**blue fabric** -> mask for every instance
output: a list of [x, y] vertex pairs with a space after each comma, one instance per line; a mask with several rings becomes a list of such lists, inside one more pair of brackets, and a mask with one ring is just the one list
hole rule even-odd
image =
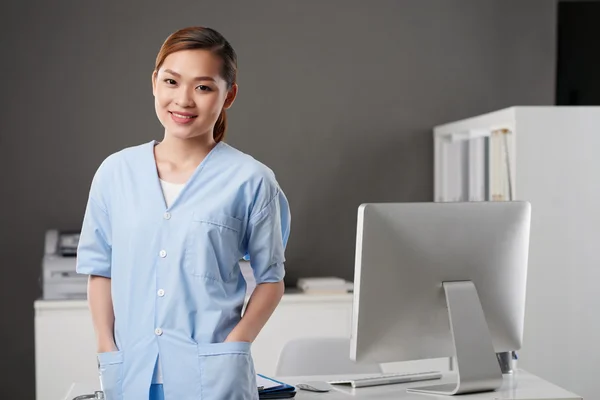
[[156, 169], [154, 154], [155, 140], [113, 154], [103, 161], [93, 178], [84, 217], [78, 250], [77, 271], [82, 274], [98, 275], [111, 278], [113, 304], [115, 316], [115, 339], [118, 351], [108, 357], [102, 353], [98, 358], [110, 361], [102, 378], [104, 386], [111, 387], [114, 399], [140, 399], [149, 391], [158, 355], [162, 366], [164, 398], [169, 399], [257, 399], [255, 373], [249, 343], [222, 343], [241, 318], [246, 288], [246, 284], [239, 267], [239, 260], [245, 255], [249, 260], [258, 284], [281, 281], [284, 276], [284, 251], [290, 232], [290, 215], [289, 204], [272, 171], [260, 162], [223, 142], [216, 145], [197, 168], [171, 207], [166, 206]]
[[164, 396], [163, 385], [161, 384], [152, 384], [150, 388], [150, 393], [149, 400], [165, 400]]

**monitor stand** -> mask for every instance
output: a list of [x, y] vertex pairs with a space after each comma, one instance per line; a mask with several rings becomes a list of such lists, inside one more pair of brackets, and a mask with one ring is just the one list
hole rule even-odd
[[461, 281], [459, 282], [444, 282], [443, 286], [445, 291], [450, 323], [455, 350], [458, 379], [458, 383], [445, 384], [407, 389], [409, 392], [420, 393], [448, 395], [495, 391], [502, 385], [503, 377], [478, 295], [475, 286], [472, 281]]

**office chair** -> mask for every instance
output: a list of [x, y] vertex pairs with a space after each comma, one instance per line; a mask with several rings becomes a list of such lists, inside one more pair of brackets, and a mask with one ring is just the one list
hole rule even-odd
[[322, 375], [353, 374], [381, 373], [382, 371], [380, 364], [369, 364], [357, 363], [349, 359], [350, 351], [350, 340], [345, 338], [328, 338], [317, 337], [313, 338], [302, 338], [292, 340], [286, 343], [279, 357], [276, 369], [276, 376], [299, 376]]

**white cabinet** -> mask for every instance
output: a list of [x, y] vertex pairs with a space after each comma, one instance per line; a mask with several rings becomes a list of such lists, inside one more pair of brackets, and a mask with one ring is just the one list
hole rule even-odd
[[35, 301], [35, 344], [36, 400], [62, 400], [73, 382], [84, 382], [97, 380], [98, 374], [96, 359], [96, 342], [91, 317], [85, 301], [68, 300], [60, 301]]
[[352, 295], [315, 296], [300, 294], [290, 294], [285, 296], [253, 344], [252, 351], [257, 372], [273, 376], [280, 352], [287, 341], [301, 337], [319, 336], [336, 337], [350, 337], [352, 310]]
[[[96, 344], [92, 322], [86, 301], [36, 301], [35, 308], [36, 385], [37, 400], [62, 400], [73, 382], [92, 382], [97, 379]], [[257, 372], [273, 376], [281, 349], [288, 340], [300, 337], [350, 337], [350, 331], [352, 312], [352, 294], [340, 295], [321, 295], [285, 294], [281, 302], [253, 345], [252, 350]], [[405, 363], [395, 363], [383, 365], [385, 371], [447, 370], [448, 361], [444, 359]]]

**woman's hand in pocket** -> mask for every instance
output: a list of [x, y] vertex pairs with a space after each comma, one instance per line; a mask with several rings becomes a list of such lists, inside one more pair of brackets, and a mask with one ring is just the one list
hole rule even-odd
[[98, 343], [97, 350], [98, 353], [104, 353], [117, 351], [118, 349], [116, 345], [113, 340], [107, 340], [105, 341], [101, 341]]
[[237, 335], [233, 334], [233, 331], [232, 334], [228, 335], [224, 342], [224, 343], [231, 342], [244, 342], [251, 343], [252, 341]]

